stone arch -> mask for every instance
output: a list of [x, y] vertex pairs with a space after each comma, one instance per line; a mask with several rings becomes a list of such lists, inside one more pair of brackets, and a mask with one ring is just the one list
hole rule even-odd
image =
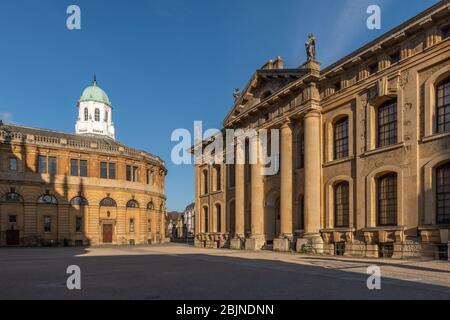
[[349, 186], [349, 227], [353, 228], [355, 224], [354, 217], [354, 186], [353, 177], [344, 175], [339, 175], [328, 180], [325, 185], [325, 226], [330, 229], [335, 227], [334, 226], [334, 187], [338, 184], [342, 182], [348, 182]]
[[132, 199], [128, 201], [126, 205], [127, 208], [135, 209], [139, 209], [139, 203], [134, 199]]
[[434, 72], [427, 80], [424, 85], [425, 93], [424, 109], [425, 117], [425, 123], [424, 130], [425, 128], [424, 137], [430, 136], [436, 133], [436, 86], [442, 81], [449, 77], [450, 77], [450, 64]]
[[264, 225], [266, 240], [270, 242], [274, 240], [281, 232], [280, 211], [280, 196], [279, 191], [275, 190], [270, 192], [266, 194], [265, 213], [265, 221]]
[[404, 174], [402, 168], [395, 166], [391, 165], [387, 165], [376, 169], [369, 174], [366, 179], [366, 227], [376, 227], [377, 225], [376, 219], [377, 215], [376, 209], [377, 207], [376, 202], [377, 198], [376, 185], [376, 179], [379, 177], [389, 173], [397, 173], [397, 225], [401, 227], [404, 223], [403, 205], [404, 191], [403, 182], [404, 178]]

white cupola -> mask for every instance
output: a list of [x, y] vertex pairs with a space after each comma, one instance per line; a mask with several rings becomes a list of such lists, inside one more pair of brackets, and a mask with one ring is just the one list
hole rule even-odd
[[109, 137], [115, 140], [115, 131], [114, 124], [112, 120], [112, 105], [106, 93], [97, 84], [95, 75], [93, 85], [86, 88], [78, 102], [79, 113], [76, 125], [76, 134], [83, 135], [100, 135]]

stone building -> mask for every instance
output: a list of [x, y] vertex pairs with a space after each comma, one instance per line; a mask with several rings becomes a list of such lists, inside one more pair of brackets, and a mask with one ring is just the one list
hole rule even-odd
[[0, 246], [9, 245], [84, 245], [115, 244], [145, 244], [163, 241], [165, 226], [165, 202], [164, 181], [166, 173], [165, 164], [160, 158], [143, 151], [131, 149], [115, 140], [114, 124], [112, 120], [112, 105], [107, 95], [94, 81], [93, 85], [85, 89], [78, 103], [79, 113], [75, 134], [8, 124], [0, 124]]
[[[314, 37], [308, 41], [308, 61], [297, 68], [288, 69], [281, 58], [269, 62], [254, 73], [244, 90], [235, 92], [235, 102], [224, 121], [224, 129], [280, 129], [280, 169], [277, 175], [265, 176], [261, 174], [261, 164], [208, 165], [197, 162], [195, 167], [196, 215], [196, 246], [229, 247], [237, 249], [269, 249], [344, 255], [399, 257], [435, 254], [448, 248], [450, 223], [450, 1], [441, 1], [432, 7], [324, 69], [315, 58]], [[193, 147], [195, 152], [213, 142], [215, 137]]]
[[190, 237], [194, 236], [195, 232], [195, 203], [191, 203], [186, 207], [183, 215], [184, 219], [184, 232], [186, 237]]

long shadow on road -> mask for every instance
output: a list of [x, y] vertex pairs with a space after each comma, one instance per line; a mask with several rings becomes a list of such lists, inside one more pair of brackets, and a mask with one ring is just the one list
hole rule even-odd
[[[373, 291], [366, 289], [367, 275], [279, 261], [217, 256], [202, 254], [159, 254], [98, 256], [84, 255], [84, 250], [58, 249], [36, 251], [28, 257], [21, 256], [19, 249], [10, 255], [5, 251], [0, 251], [0, 299], [144, 299], [148, 300], [169, 299], [197, 300], [212, 299], [260, 299], [264, 300], [295, 299], [450, 299], [450, 288], [440, 286], [386, 278], [382, 278], [382, 289]], [[78, 291], [69, 291], [66, 287], [67, 274], [66, 270], [69, 265], [77, 265], [81, 268], [82, 289]]]

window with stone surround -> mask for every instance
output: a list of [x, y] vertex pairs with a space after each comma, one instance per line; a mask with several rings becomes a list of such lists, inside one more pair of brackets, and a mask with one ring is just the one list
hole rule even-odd
[[390, 100], [377, 108], [377, 119], [376, 117], [377, 125], [377, 147], [384, 147], [398, 143], [397, 142], [397, 100]]
[[46, 233], [50, 233], [52, 228], [52, 218], [48, 216], [45, 216], [44, 219], [44, 232]]
[[88, 108], [84, 108], [84, 121], [88, 121], [89, 119], [89, 113]]
[[441, 166], [436, 169], [436, 200], [437, 224], [450, 224], [450, 162], [449, 162]]
[[349, 122], [348, 117], [339, 120], [335, 123], [333, 127], [334, 139], [334, 159], [336, 160], [340, 159], [347, 158], [349, 154], [349, 141], [348, 128]]
[[377, 226], [397, 226], [397, 173], [389, 173], [382, 176], [377, 179]]
[[437, 85], [436, 90], [436, 108], [437, 132], [440, 133], [450, 132], [450, 77], [444, 80]]
[[97, 107], [97, 109], [95, 109], [95, 121], [98, 122], [100, 121], [100, 111]]
[[339, 228], [349, 227], [349, 184], [346, 180], [335, 185], [334, 190], [334, 227]]
[[9, 160], [9, 170], [12, 171], [18, 171], [18, 162], [17, 158], [13, 157], [10, 157]]

